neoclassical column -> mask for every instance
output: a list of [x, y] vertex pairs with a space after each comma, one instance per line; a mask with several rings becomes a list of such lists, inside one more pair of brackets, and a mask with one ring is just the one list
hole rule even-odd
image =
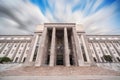
[[74, 61], [74, 65], [77, 66], [78, 65], [77, 58], [76, 50], [74, 49], [76, 49], [75, 46], [75, 42], [73, 36], [74, 35], [71, 35], [71, 39], [73, 51]]
[[33, 37], [32, 41], [30, 45], [29, 51], [26, 53], [28, 53], [25, 63], [25, 65], [29, 66], [32, 65], [33, 59], [34, 54], [37, 43], [39, 36], [38, 34], [35, 34]]
[[80, 66], [84, 65], [84, 61], [82, 56], [82, 52], [80, 48], [80, 44], [79, 44], [77, 32], [76, 33], [75, 27], [72, 28], [74, 41], [75, 43], [75, 48], [76, 54], [77, 58], [76, 56], [78, 63], [77, 61], [78, 65], [79, 66]]
[[82, 35], [81, 33], [81, 38], [84, 48], [87, 60], [88, 63], [90, 63], [90, 65], [95, 65], [94, 62], [93, 58], [92, 57], [92, 53], [90, 53], [90, 50], [89, 45], [87, 39], [87, 37], [84, 32]]
[[56, 40], [55, 42], [56, 34], [56, 29], [57, 28], [53, 27], [52, 34], [51, 44], [50, 57], [50, 61], [49, 66], [54, 66], [55, 64], [55, 50]]
[[70, 56], [69, 58], [70, 53], [69, 48], [68, 39], [67, 28], [65, 26], [64, 31], [64, 43], [65, 55], [65, 66], [70, 66]]
[[42, 66], [43, 62], [43, 56], [45, 53], [46, 46], [45, 46], [47, 35], [47, 27], [45, 27], [43, 32], [42, 35], [41, 39], [42, 39], [40, 44], [41, 44], [38, 49], [37, 58], [36, 56], [35, 66]]

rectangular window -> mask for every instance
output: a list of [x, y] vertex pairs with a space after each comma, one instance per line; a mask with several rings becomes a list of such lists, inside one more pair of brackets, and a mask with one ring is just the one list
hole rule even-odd
[[23, 62], [25, 62], [26, 58], [27, 57], [24, 57]]
[[18, 60], [18, 57], [16, 57], [15, 62], [19, 61]]
[[108, 53], [106, 49], [105, 51], [107, 53]]

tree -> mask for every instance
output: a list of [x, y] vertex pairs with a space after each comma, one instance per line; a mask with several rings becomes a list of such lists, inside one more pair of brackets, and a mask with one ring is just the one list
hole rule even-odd
[[13, 61], [8, 57], [0, 57], [0, 63], [9, 62]]
[[109, 55], [103, 55], [103, 58], [108, 62], [112, 62], [112, 57]]

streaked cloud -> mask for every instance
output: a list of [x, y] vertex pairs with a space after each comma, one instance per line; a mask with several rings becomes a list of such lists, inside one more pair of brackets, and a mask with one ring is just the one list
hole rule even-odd
[[0, 0], [0, 34], [4, 34], [2, 35], [7, 34], [32, 34], [34, 32], [36, 25], [41, 24], [39, 23], [47, 21], [45, 17], [41, 12], [38, 7], [30, 3], [29, 1], [25, 0], [13, 0], [15, 1], [7, 0]]
[[0, 3], [0, 34], [32, 34], [34, 31], [37, 24], [40, 24], [46, 22], [73, 22], [78, 23], [83, 25], [85, 30], [87, 33], [88, 34], [120, 34], [120, 25], [119, 21], [120, 13], [120, 8], [119, 6], [120, 0], [17, 0], [13, 1], [9, 0], [1, 0]]

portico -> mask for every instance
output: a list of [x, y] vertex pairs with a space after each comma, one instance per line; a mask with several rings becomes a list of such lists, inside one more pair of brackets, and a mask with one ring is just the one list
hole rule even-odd
[[[80, 66], [84, 65], [84, 62], [88, 63], [87, 62], [88, 59], [89, 61], [89, 56], [84, 55], [87, 51], [82, 52], [81, 44], [79, 42], [78, 36], [76, 30], [75, 31], [76, 24], [74, 23], [46, 23], [45, 22], [44, 27], [40, 40], [41, 38], [40, 43], [41, 44], [37, 44], [38, 42], [35, 43], [40, 46], [38, 47], [36, 57], [34, 64], [36, 66]], [[84, 57], [86, 57], [86, 61], [85, 62]], [[39, 33], [39, 32], [40, 31], [36, 32]], [[87, 50], [86, 47], [85, 50]], [[30, 55], [33, 56], [33, 54]], [[83, 38], [82, 41], [84, 40]], [[85, 45], [84, 42], [83, 44]], [[36, 50], [35, 48], [34, 50]]]

